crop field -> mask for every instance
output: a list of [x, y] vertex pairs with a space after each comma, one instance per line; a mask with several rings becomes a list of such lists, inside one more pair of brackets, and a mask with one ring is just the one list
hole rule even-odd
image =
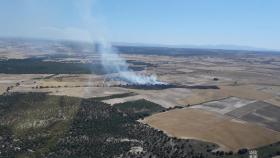
[[[201, 157], [216, 158], [225, 157], [229, 158], [248, 157], [248, 149], [257, 149], [262, 157], [269, 158], [276, 155], [279, 150], [280, 132], [279, 119], [280, 107], [280, 56], [269, 52], [265, 55], [255, 51], [244, 52], [224, 50], [193, 49], [114, 46], [119, 49], [119, 56], [125, 60], [130, 71], [134, 71], [136, 76], [150, 77], [161, 84], [147, 83], [143, 85], [129, 81], [119, 72], [104, 72], [100, 54], [93, 52], [91, 46], [65, 42], [58, 45], [50, 43], [40, 46], [32, 47], [32, 42], [27, 46], [20, 41], [3, 43], [0, 49], [0, 135], [3, 142], [8, 144], [6, 151], [20, 157], [34, 157], [41, 155], [48, 157], [84, 157], [78, 153], [83, 153], [100, 157], [161, 157]], [[100, 151], [108, 155], [101, 155], [96, 151]], [[61, 52], [57, 53], [58, 46]]]
[[280, 107], [264, 102], [260, 101], [259, 102], [255, 102], [247, 105], [241, 108], [239, 108], [228, 113], [227, 114], [227, 115], [249, 122], [251, 122], [262, 125], [273, 130], [280, 132], [280, 123], [279, 125], [280, 117]]
[[259, 147], [280, 141], [279, 122], [280, 107], [261, 101], [245, 99], [234, 97], [229, 97], [220, 100], [212, 101], [192, 106], [188, 108], [174, 110], [158, 114], [145, 118], [144, 122], [156, 128], [160, 129], [173, 136], [176, 136], [182, 138], [193, 138], [216, 143], [220, 145], [221, 149], [236, 151], [241, 148], [254, 148]]
[[242, 121], [235, 120], [230, 118], [223, 115], [218, 115], [215, 113], [197, 109], [189, 108], [184, 109], [178, 109], [158, 114], [153, 115], [144, 119], [143, 122], [144, 122], [152, 126], [152, 127], [160, 129], [167, 133], [168, 135], [186, 139], [196, 139], [215, 143], [219, 145], [223, 150], [230, 151], [236, 151], [241, 148], [254, 148], [263, 146], [269, 144], [274, 143], [280, 140], [280, 133], [266, 128]]
[[235, 110], [235, 109], [239, 109], [244, 106], [248, 104], [256, 102], [257, 101], [252, 100], [242, 99], [235, 97], [231, 97], [223, 99], [220, 100], [203, 103], [199, 105], [192, 106], [191, 108], [196, 108], [205, 110], [215, 112], [221, 114], [225, 114]]

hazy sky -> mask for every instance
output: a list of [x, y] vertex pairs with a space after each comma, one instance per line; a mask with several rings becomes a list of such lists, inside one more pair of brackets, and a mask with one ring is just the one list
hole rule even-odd
[[[265, 48], [280, 49], [280, 0], [94, 0], [94, 4], [81, 0], [0, 0], [0, 36], [11, 36], [30, 37], [81, 40], [91, 40], [98, 36], [106, 35], [108, 39], [114, 42], [143, 43], [152, 44], [199, 45], [212, 45], [221, 44], [244, 45]], [[87, 20], [92, 21], [88, 23]]]

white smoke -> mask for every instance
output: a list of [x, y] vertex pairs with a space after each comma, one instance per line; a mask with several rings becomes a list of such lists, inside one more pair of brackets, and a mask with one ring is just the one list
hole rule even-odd
[[159, 84], [165, 84], [162, 82], [158, 81], [156, 76], [152, 75], [143, 75], [137, 74], [132, 70], [129, 67], [126, 61], [122, 58], [121, 58], [117, 52], [117, 50], [113, 48], [110, 44], [106, 43], [102, 42], [104, 43], [100, 43], [99, 47], [99, 51], [101, 54], [101, 62], [104, 68], [107, 73], [114, 73], [114, 72], [118, 73], [120, 79], [129, 83], [130, 84], [135, 84], [139, 85], [143, 84], [147, 85], [148, 84], [152, 85]]
[[104, 24], [104, 21], [100, 20], [101, 19], [97, 17], [92, 15], [94, 11], [93, 8], [97, 2], [98, 1], [83, 0], [85, 1], [79, 1], [79, 3], [77, 3], [77, 6], [80, 11], [82, 18], [81, 18], [84, 23], [85, 27], [91, 34], [91, 36], [94, 42], [99, 44], [98, 45], [98, 50], [101, 56], [101, 62], [104, 69], [107, 73], [118, 73], [120, 79], [130, 84], [152, 84], [150, 85], [159, 84], [165, 84], [162, 82], [158, 81], [156, 76], [152, 75], [143, 75], [137, 74], [132, 70], [129, 68], [127, 62], [119, 56], [116, 49], [113, 48], [106, 35], [106, 28]]

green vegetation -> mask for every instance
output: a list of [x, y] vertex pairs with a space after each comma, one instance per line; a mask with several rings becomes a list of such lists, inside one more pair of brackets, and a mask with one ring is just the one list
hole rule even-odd
[[[101, 64], [102, 63], [92, 63], [66, 62], [44, 61], [44, 58], [29, 58], [27, 59], [18, 59], [0, 60], [0, 73], [13, 74], [92, 74], [90, 73], [99, 74], [105, 74], [106, 72], [103, 68]], [[140, 71], [144, 69], [144, 67], [134, 66], [130, 66], [131, 69], [135, 71]]]
[[101, 97], [95, 97], [94, 100], [99, 101], [111, 99], [118, 98], [122, 98], [136, 95], [136, 94], [132, 92], [128, 92], [128, 93], [114, 94], [109, 96]]
[[[1, 151], [2, 155], [25, 157], [30, 157], [32, 156], [49, 152], [50, 147], [55, 145], [56, 140], [68, 129], [70, 122], [75, 115], [78, 109], [81, 100], [78, 98], [70, 97], [50, 96], [45, 93], [15, 93], [4, 96], [0, 96], [0, 119], [1, 125], [0, 130], [4, 130], [9, 131], [0, 135], [5, 138], [0, 144], [4, 144], [7, 143], [7, 149]], [[14, 151], [11, 154], [10, 151]]]
[[258, 156], [261, 158], [270, 158], [277, 155], [280, 155], [280, 142], [274, 144], [272, 144], [268, 146], [263, 147], [256, 149], [258, 153]]
[[44, 61], [41, 59], [32, 58], [28, 59], [17, 59], [1, 60], [0, 62], [0, 66], [1, 68], [0, 73], [15, 74], [88, 74], [95, 71], [91, 69], [91, 65], [87, 64], [79, 63], [66, 63], [56, 62]]
[[156, 67], [156, 64], [149, 63], [141, 61], [133, 60], [127, 60], [127, 63], [140, 66], [152, 67]]
[[114, 107], [127, 114], [131, 117], [136, 119], [143, 118], [150, 115], [159, 112], [161, 112], [166, 109], [159, 105], [148, 101], [143, 99], [139, 100], [133, 101], [117, 104], [115, 104]]
[[[247, 157], [249, 153], [245, 152], [242, 155], [220, 152], [211, 153], [212, 150], [217, 148], [217, 145], [200, 141], [180, 139], [169, 137], [161, 131], [152, 128], [136, 121], [140, 116], [153, 114], [164, 109], [158, 105], [144, 100], [140, 100], [111, 106], [99, 101], [94, 98], [90, 99], [82, 99], [73, 97], [59, 96], [51, 96], [45, 93], [13, 93], [0, 96], [0, 157], [46, 157], [50, 158], [73, 157], [92, 157], [96, 158], [113, 157], [129, 157], [133, 158], [144, 157], [174, 157], [215, 158], [228, 157], [226, 158]], [[267, 157], [279, 153], [279, 143], [258, 149], [259, 153], [262, 157]], [[141, 149], [137, 152], [132, 150], [136, 148]]]

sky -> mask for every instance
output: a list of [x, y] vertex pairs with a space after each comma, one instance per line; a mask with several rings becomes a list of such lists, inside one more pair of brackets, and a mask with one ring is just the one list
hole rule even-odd
[[280, 50], [280, 0], [170, 0], [66, 0], [0, 0], [0, 37], [18, 37], [59, 39], [91, 41], [101, 38], [114, 42], [150, 44], [187, 45], [240, 45]]

